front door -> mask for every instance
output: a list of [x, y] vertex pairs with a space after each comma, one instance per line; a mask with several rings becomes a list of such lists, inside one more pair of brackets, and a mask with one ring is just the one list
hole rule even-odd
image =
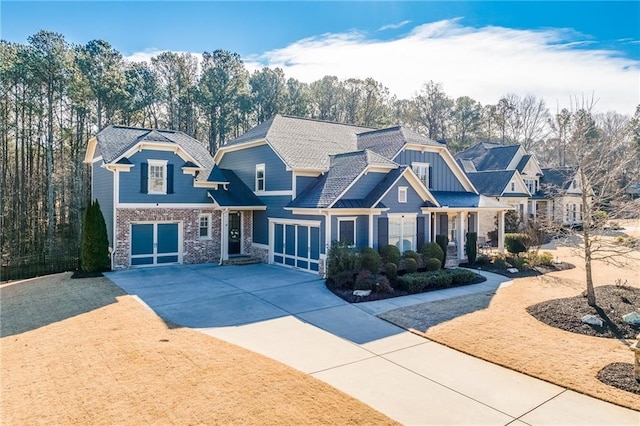
[[228, 242], [228, 254], [232, 255], [241, 254], [241, 221], [240, 212], [230, 212], [228, 222], [229, 235]]

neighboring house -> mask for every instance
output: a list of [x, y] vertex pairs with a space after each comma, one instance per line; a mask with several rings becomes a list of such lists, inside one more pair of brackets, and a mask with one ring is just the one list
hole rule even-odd
[[[529, 220], [537, 220], [538, 216], [553, 217], [553, 219], [566, 225], [582, 222], [582, 203], [580, 199], [581, 191], [573, 182], [576, 170], [571, 168], [542, 169], [535, 156], [527, 153], [521, 145], [501, 145], [493, 143], [481, 142], [455, 155], [456, 159], [480, 194], [511, 205], [518, 213], [520, 219], [523, 223]], [[485, 236], [491, 231], [496, 229], [496, 215], [482, 214], [479, 221], [479, 235]]]
[[107, 224], [115, 268], [170, 263], [221, 262], [237, 254], [257, 256], [264, 261], [324, 274], [326, 255], [332, 240], [342, 240], [359, 247], [380, 247], [392, 243], [402, 250], [415, 250], [441, 233], [449, 237], [454, 259], [465, 259], [464, 244], [466, 232], [478, 230], [480, 212], [487, 212], [504, 223], [504, 213], [510, 206], [479, 193], [444, 145], [401, 127], [377, 129], [277, 115], [220, 148], [213, 159], [201, 143], [179, 132], [109, 126], [89, 142], [86, 161], [92, 164], [92, 196], [100, 201]]
[[478, 212], [489, 211], [503, 218], [508, 206], [479, 194], [444, 145], [401, 127], [394, 127], [380, 130], [336, 123], [277, 115], [220, 148], [214, 159], [219, 167], [233, 171], [268, 208], [252, 212], [252, 254], [261, 254], [267, 261], [322, 273], [328, 247], [333, 240], [347, 241], [358, 247], [380, 247], [391, 243], [403, 250], [417, 250], [422, 243], [435, 240], [437, 234], [447, 234], [454, 245], [457, 258], [464, 259], [464, 241], [466, 232], [477, 230]]

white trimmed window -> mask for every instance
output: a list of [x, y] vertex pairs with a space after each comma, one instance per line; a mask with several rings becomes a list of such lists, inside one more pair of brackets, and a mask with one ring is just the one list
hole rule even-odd
[[199, 239], [211, 239], [211, 214], [200, 214], [199, 217]]
[[527, 187], [527, 188], [531, 194], [535, 194], [537, 190], [536, 180], [534, 179], [525, 179], [524, 181]]
[[395, 245], [402, 252], [409, 250], [415, 250], [417, 242], [417, 223], [416, 215], [388, 215], [388, 241], [390, 245]]
[[153, 160], [149, 159], [148, 162], [148, 194], [167, 194], [167, 160]]
[[515, 182], [511, 182], [510, 187], [510, 189], [511, 187], [510, 192], [515, 192]]
[[404, 186], [400, 186], [399, 188], [398, 186], [398, 203], [407, 203], [407, 193], [408, 187]]
[[265, 164], [257, 164], [256, 166], [255, 181], [255, 191], [265, 191]]
[[426, 163], [422, 163], [414, 162], [412, 165], [412, 169], [419, 178], [426, 188], [430, 188], [429, 174], [430, 164]]
[[345, 217], [341, 218], [338, 218], [338, 240], [345, 243], [350, 246], [355, 245], [356, 239], [356, 217]]

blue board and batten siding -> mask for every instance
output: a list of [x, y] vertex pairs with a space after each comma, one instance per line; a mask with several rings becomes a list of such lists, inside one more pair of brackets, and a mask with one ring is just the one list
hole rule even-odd
[[430, 190], [441, 191], [465, 191], [465, 189], [439, 153], [429, 152], [422, 153], [418, 151], [410, 150], [405, 150], [400, 152], [393, 160], [402, 165], [410, 166], [414, 163], [426, 163], [430, 164], [432, 172]]
[[305, 221], [303, 220], [319, 221], [321, 230], [321, 252], [325, 253], [324, 221], [326, 217], [319, 215], [295, 215], [289, 210], [284, 209], [291, 201], [291, 196], [259, 196], [260, 200], [268, 207], [265, 211], [254, 211], [253, 216], [253, 242], [261, 244], [268, 244], [269, 218], [278, 220], [278, 218]]
[[303, 192], [307, 187], [317, 179], [317, 177], [305, 176], [296, 176], [296, 192], [295, 196], [297, 196]]
[[[119, 203], [147, 203], [151, 204], [162, 203], [212, 204], [212, 200], [208, 198], [206, 189], [200, 188], [193, 187], [194, 176], [183, 173], [182, 166], [186, 163], [180, 156], [168, 151], [143, 150], [129, 157], [129, 161], [135, 165], [127, 172], [120, 172], [120, 183], [119, 181], [120, 192]], [[141, 164], [149, 161], [147, 160], [167, 160], [167, 164], [173, 165], [173, 193], [161, 194], [153, 194], [143, 193], [141, 189], [144, 184], [142, 181], [143, 175]]]
[[98, 200], [106, 223], [108, 238], [110, 247], [114, 247], [113, 240], [113, 221], [114, 207], [113, 203], [114, 183], [114, 172], [110, 171], [103, 167], [101, 167], [103, 161], [97, 161], [92, 164], [92, 198]]
[[[425, 203], [420, 196], [406, 179], [405, 177], [401, 177], [382, 199], [381, 202], [384, 206], [388, 208], [390, 213], [420, 213], [422, 207]], [[407, 203], [402, 203], [398, 202], [398, 187], [407, 187]]]
[[226, 153], [222, 158], [219, 164], [219, 168], [232, 170], [250, 189], [255, 190], [256, 164], [265, 164], [265, 191], [276, 191], [291, 190], [292, 183], [291, 172], [286, 170], [286, 166], [267, 144], [261, 146], [249, 148], [243, 150]]
[[338, 222], [340, 218], [351, 217], [356, 217], [356, 239], [355, 243], [356, 247], [366, 247], [369, 243], [368, 239], [369, 229], [369, 216], [365, 215], [361, 215], [357, 216], [350, 215], [348, 216], [331, 216], [331, 240], [334, 241], [339, 239], [338, 231], [339, 232]]

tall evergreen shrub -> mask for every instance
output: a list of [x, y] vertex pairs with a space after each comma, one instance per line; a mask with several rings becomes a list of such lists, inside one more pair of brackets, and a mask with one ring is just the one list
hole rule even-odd
[[83, 225], [81, 266], [83, 271], [88, 272], [98, 272], [110, 270], [110, 258], [108, 248], [108, 239], [106, 225], [100, 206], [97, 200], [90, 203], [86, 211]]
[[442, 261], [443, 268], [446, 263], [446, 259], [448, 247], [449, 240], [447, 235], [436, 235], [436, 243], [439, 245], [443, 252], [443, 256]]
[[477, 232], [468, 232], [466, 235], [466, 240], [465, 247], [469, 264], [474, 264], [476, 260], [477, 256]]

